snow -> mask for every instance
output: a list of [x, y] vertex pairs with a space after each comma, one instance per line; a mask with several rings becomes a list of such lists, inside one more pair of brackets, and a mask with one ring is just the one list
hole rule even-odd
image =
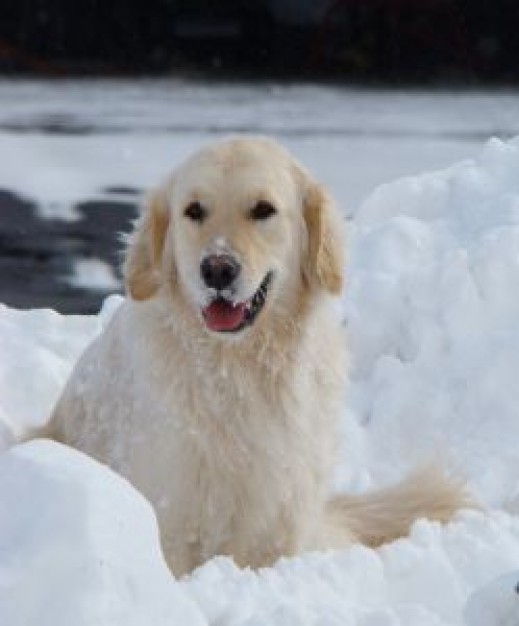
[[[273, 568], [256, 573], [237, 569], [229, 559], [219, 558], [212, 560], [180, 584], [202, 609], [209, 624], [271, 624], [282, 626], [289, 624], [312, 624], [364, 626], [404, 625], [409, 626], [440, 626], [462, 624], [463, 607], [467, 591], [516, 566], [519, 555], [519, 522], [501, 513], [493, 513], [487, 516], [480, 513], [463, 513], [458, 520], [445, 528], [433, 523], [417, 522], [409, 539], [400, 540], [376, 552], [360, 546], [341, 552], [316, 553], [282, 561]], [[484, 626], [476, 622], [468, 626]]]
[[53, 442], [42, 440], [19, 445], [0, 456], [0, 555], [0, 623], [11, 626], [55, 626], [60, 625], [91, 626], [95, 624], [124, 624], [128, 626], [186, 624], [201, 626], [205, 623], [201, 613], [173, 581], [160, 550], [157, 523], [150, 504], [119, 476], [84, 455]]
[[[359, 546], [343, 551], [305, 554], [257, 572], [238, 569], [229, 558], [215, 558], [181, 581], [171, 579], [159, 554], [156, 524], [148, 504], [122, 479], [85, 456], [50, 442], [21, 443], [0, 456], [0, 624], [111, 624], [209, 624], [215, 626], [318, 626], [514, 626], [518, 623], [515, 584], [519, 559], [519, 387], [515, 378], [519, 368], [519, 138], [508, 142], [490, 140], [475, 157], [440, 171], [402, 179], [375, 189], [355, 214], [350, 227], [348, 283], [344, 301], [354, 365], [342, 426], [343, 443], [335, 484], [342, 489], [360, 490], [399, 478], [410, 467], [433, 456], [445, 455], [455, 470], [463, 473], [487, 510], [461, 513], [446, 527], [420, 519], [406, 537], [376, 551]], [[111, 297], [98, 317], [63, 317], [51, 311], [17, 311], [0, 308], [0, 437], [5, 447], [47, 419], [54, 401], [80, 351], [99, 331], [121, 300]], [[332, 176], [341, 179], [339, 163]]]
[[117, 290], [121, 288], [121, 283], [115, 274], [111, 266], [102, 260], [94, 258], [79, 258], [74, 263], [74, 273], [70, 278], [66, 277], [66, 281], [73, 286], [87, 289], [94, 287], [101, 289], [112, 290]]
[[478, 495], [487, 505], [503, 505], [518, 512], [519, 495], [519, 447], [504, 445], [503, 439], [519, 442], [519, 422], [516, 415], [519, 396], [516, 374], [519, 369], [519, 335], [516, 327], [519, 314], [519, 140], [506, 144], [494, 139], [487, 144], [477, 160], [465, 162], [442, 172], [404, 180], [376, 190], [364, 204], [352, 227], [349, 289], [346, 304], [355, 361], [351, 407], [370, 432], [366, 447], [366, 463], [374, 480], [389, 479], [434, 451], [447, 451], [462, 471], [472, 478]]
[[519, 570], [499, 577], [486, 585], [469, 599], [465, 612], [465, 622], [467, 626], [517, 626], [519, 622]]
[[107, 187], [148, 188], [191, 152], [211, 140], [232, 133], [267, 133], [279, 139], [330, 188], [350, 215], [373, 187], [404, 175], [433, 170], [471, 156], [482, 139], [494, 135], [507, 139], [519, 133], [518, 95], [516, 90], [425, 91], [393, 90], [267, 83], [198, 83], [188, 80], [140, 80], [25, 81], [0, 80], [0, 154], [8, 155], [0, 169], [0, 188], [10, 189], [35, 200], [45, 215], [74, 218], [73, 205], [89, 197], [102, 196]]
[[97, 317], [79, 316], [62, 316], [52, 310], [39, 310], [19, 311], [0, 304], [0, 332], [2, 351], [0, 364], [0, 450], [8, 444], [19, 439], [25, 434], [44, 425], [75, 362], [88, 343], [98, 334], [120, 300], [120, 296], [111, 296], [104, 302], [103, 309]]

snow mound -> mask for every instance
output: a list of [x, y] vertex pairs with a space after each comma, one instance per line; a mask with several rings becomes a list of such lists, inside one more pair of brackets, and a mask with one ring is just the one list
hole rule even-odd
[[[422, 521], [415, 525], [410, 537], [375, 551], [357, 545], [348, 551], [309, 554], [293, 559], [282, 560], [273, 568], [255, 572], [240, 570], [227, 558], [213, 559], [182, 584], [203, 611], [210, 624], [237, 624], [251, 626], [323, 625], [330, 626], [453, 626], [462, 623], [462, 613], [467, 591], [514, 567], [519, 557], [519, 521], [501, 513], [486, 516], [480, 513], [463, 513], [458, 520], [444, 529], [438, 524]], [[477, 622], [470, 626], [481, 626]]]
[[124, 479], [82, 454], [56, 443], [40, 440], [17, 446], [0, 456], [0, 623], [11, 626], [63, 626], [68, 625], [83, 626], [124, 624], [128, 626], [186, 624], [196, 626], [205, 624], [200, 612], [173, 580], [160, 552], [157, 523], [150, 505]]
[[400, 475], [404, 469], [438, 453], [448, 456], [453, 464], [471, 478], [473, 486], [485, 504], [505, 506], [512, 511], [519, 512], [519, 434], [517, 373], [519, 364], [519, 139], [506, 144], [492, 139], [476, 160], [464, 162], [447, 170], [404, 180], [377, 189], [362, 207], [352, 226], [348, 291], [346, 304], [354, 362], [350, 407], [363, 426], [366, 437], [366, 468], [370, 479], [376, 483]]
[[46, 423], [62, 388], [76, 360], [87, 345], [101, 330], [122, 298], [118, 296], [111, 296], [105, 302], [99, 317], [79, 316], [62, 316], [52, 310], [17, 311], [0, 304], [0, 333], [2, 352], [0, 363], [0, 450]]
[[[349, 280], [344, 302], [353, 360], [352, 380], [342, 423], [344, 442], [336, 483], [342, 488], [356, 490], [398, 479], [410, 467], [440, 454], [448, 458], [455, 471], [463, 472], [488, 512], [463, 512], [447, 527], [423, 520], [416, 523], [409, 536], [375, 552], [357, 545], [346, 551], [306, 554], [258, 572], [238, 569], [229, 559], [217, 557], [178, 583], [170, 579], [158, 550], [156, 527], [150, 508], [121, 478], [82, 455], [48, 442], [23, 444], [0, 456], [0, 623], [22, 626], [108, 623], [112, 626], [161, 623], [243, 626], [462, 626], [515, 625], [517, 601], [511, 579], [500, 577], [516, 569], [519, 561], [519, 386], [516, 380], [519, 360], [519, 139], [507, 143], [491, 140], [477, 158], [436, 173], [401, 180], [377, 189], [358, 211], [351, 225]], [[100, 316], [64, 318], [50, 311], [19, 312], [0, 307], [0, 338], [4, 357], [0, 365], [0, 441], [5, 445], [44, 423], [78, 353], [98, 332], [120, 300], [110, 299]]]
[[465, 620], [466, 626], [510, 626], [517, 626], [519, 622], [519, 570], [500, 577], [475, 592], [469, 600], [465, 613]]

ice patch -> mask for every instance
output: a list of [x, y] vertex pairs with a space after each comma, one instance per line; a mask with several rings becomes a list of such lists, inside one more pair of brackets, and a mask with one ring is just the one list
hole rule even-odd
[[66, 279], [69, 284], [76, 287], [88, 289], [116, 290], [121, 288], [121, 282], [115, 275], [110, 265], [99, 259], [93, 258], [86, 258], [75, 261], [73, 269], [74, 274]]

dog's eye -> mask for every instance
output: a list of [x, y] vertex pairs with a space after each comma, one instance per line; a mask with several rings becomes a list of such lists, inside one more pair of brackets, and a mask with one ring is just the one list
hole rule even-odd
[[276, 208], [271, 204], [265, 201], [260, 201], [253, 207], [250, 213], [250, 217], [255, 220], [265, 220], [271, 217], [277, 213]]
[[207, 210], [198, 202], [192, 202], [186, 207], [184, 211], [184, 215], [193, 221], [202, 222], [207, 215]]

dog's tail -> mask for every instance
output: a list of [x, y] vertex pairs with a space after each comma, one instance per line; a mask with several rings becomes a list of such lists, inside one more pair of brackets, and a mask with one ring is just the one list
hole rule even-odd
[[458, 510], [464, 508], [479, 508], [467, 490], [463, 479], [449, 475], [434, 463], [415, 471], [401, 483], [379, 491], [356, 495], [340, 495], [327, 502], [327, 521], [328, 531], [336, 535], [341, 527], [343, 535], [346, 528], [356, 540], [370, 547], [377, 547], [407, 534], [413, 522], [422, 517], [442, 522], [448, 522]]

